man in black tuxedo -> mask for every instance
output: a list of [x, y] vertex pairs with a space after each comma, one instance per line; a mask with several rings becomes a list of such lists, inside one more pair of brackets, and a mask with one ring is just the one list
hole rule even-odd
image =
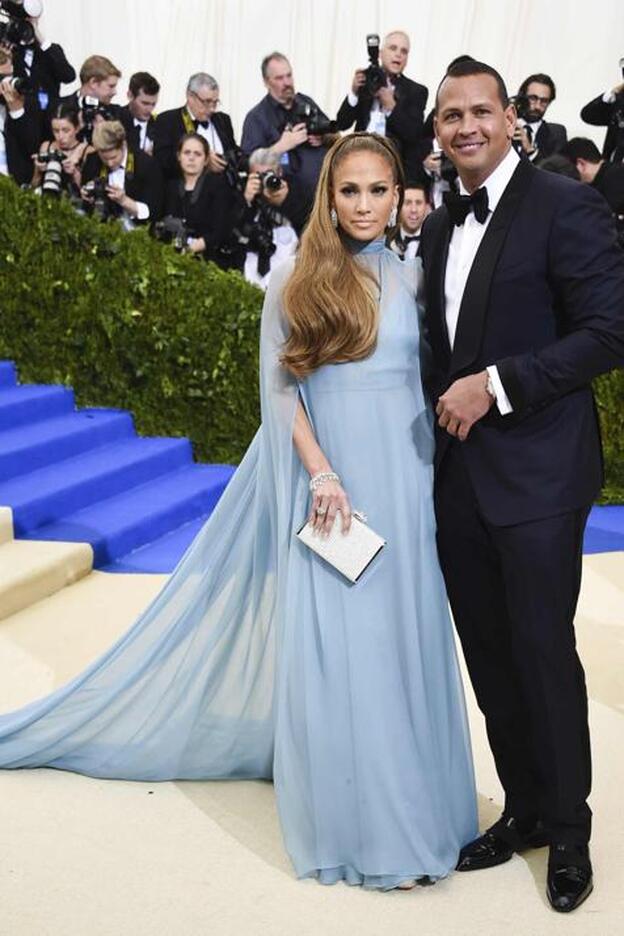
[[407, 65], [410, 47], [409, 38], [405, 32], [395, 31], [385, 36], [380, 53], [380, 63], [386, 78], [386, 83], [373, 95], [366, 89], [366, 70], [360, 69], [356, 70], [349, 93], [340, 106], [336, 121], [339, 130], [347, 130], [355, 123], [355, 131], [367, 130], [386, 136], [394, 142], [400, 154], [407, 178], [419, 178], [422, 174], [421, 163], [426, 154], [423, 150], [423, 131], [424, 115], [428, 94], [426, 87], [406, 77], [403, 73]]
[[16, 90], [10, 78], [13, 74], [13, 65], [10, 52], [0, 48], [0, 174], [9, 175], [20, 185], [31, 183], [34, 169], [33, 156], [38, 150], [41, 137], [39, 116], [34, 105]]
[[69, 104], [81, 114], [82, 129], [81, 137], [90, 142], [94, 126], [106, 120], [121, 120], [121, 107], [113, 102], [121, 75], [121, 71], [107, 57], [99, 55], [91, 55], [82, 64], [79, 74], [81, 85], [78, 91], [59, 99], [59, 104]]
[[435, 495], [439, 553], [452, 610], [505, 795], [503, 816], [480, 837], [462, 849], [457, 869], [474, 870], [500, 864], [522, 849], [550, 844], [547, 893], [554, 910], [573, 911], [592, 891], [589, 794], [591, 766], [584, 673], [575, 648], [573, 620], [580, 583], [583, 533], [589, 509], [600, 488], [603, 475], [599, 435], [591, 379], [624, 362], [624, 261], [607, 207], [597, 192], [561, 176], [537, 170], [511, 148], [517, 118], [500, 75], [484, 63], [463, 62], [450, 69], [438, 89], [435, 124], [438, 141], [458, 170], [462, 195], [455, 193], [426, 220], [421, 239], [428, 327], [434, 362], [429, 384], [437, 410]]
[[154, 113], [160, 90], [160, 84], [152, 75], [146, 72], [137, 72], [131, 76], [128, 89], [128, 104], [121, 108], [120, 119], [126, 131], [129, 146], [136, 150], [141, 150], [149, 155], [153, 153], [154, 128], [156, 120]]
[[603, 156], [605, 160], [620, 163], [624, 161], [624, 81], [620, 81], [611, 89], [598, 96], [583, 107], [580, 113], [581, 120], [591, 125], [607, 127], [603, 148]]
[[568, 158], [577, 170], [580, 180], [596, 189], [605, 199], [613, 214], [620, 241], [624, 245], [624, 164], [609, 162], [602, 157], [595, 143], [591, 139], [576, 137], [569, 141], [563, 151], [563, 155]]
[[186, 102], [184, 106], [164, 112], [157, 117], [154, 129], [154, 146], [153, 153], [167, 179], [176, 178], [179, 172], [177, 158], [177, 147], [180, 140], [186, 133], [197, 133], [206, 139], [210, 147], [209, 171], [218, 174], [224, 174], [227, 164], [223, 155], [233, 151], [237, 161], [240, 157], [240, 150], [235, 139], [231, 120], [228, 114], [217, 110], [219, 103], [219, 86], [215, 79], [206, 73], [200, 72], [191, 76], [188, 82], [186, 92]]
[[[39, 22], [40, 14], [27, 17], [34, 30], [33, 41], [25, 45], [20, 44], [14, 47], [13, 54], [14, 67], [16, 76], [27, 78], [32, 89], [32, 99], [48, 119], [52, 108], [59, 98], [61, 84], [68, 84], [74, 81], [76, 77], [75, 69], [68, 61], [61, 45], [49, 41], [42, 34]], [[41, 3], [34, 6], [43, 12]]]
[[556, 97], [556, 88], [551, 76], [541, 73], [529, 76], [520, 85], [516, 99], [516, 106], [519, 118], [513, 140], [519, 153], [523, 153], [532, 161], [536, 163], [560, 151], [568, 140], [565, 125], [547, 122], [545, 118], [546, 112]]

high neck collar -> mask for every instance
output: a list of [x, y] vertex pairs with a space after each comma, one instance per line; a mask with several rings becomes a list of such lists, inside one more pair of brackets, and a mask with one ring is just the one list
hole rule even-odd
[[385, 239], [383, 236], [371, 241], [360, 241], [345, 234], [341, 233], [342, 242], [350, 253], [356, 255], [365, 255], [381, 253], [385, 248]]

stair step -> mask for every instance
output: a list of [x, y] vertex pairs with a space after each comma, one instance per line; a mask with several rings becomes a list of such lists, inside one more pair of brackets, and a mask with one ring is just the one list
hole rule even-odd
[[16, 540], [0, 545], [0, 619], [7, 617], [56, 592], [91, 572], [93, 555], [90, 545], [83, 543], [44, 542], [31, 542], [23, 540]]
[[58, 417], [0, 432], [0, 483], [15, 476], [34, 471], [49, 464], [58, 462], [110, 442], [136, 435], [131, 414], [123, 410], [94, 408], [80, 410]]
[[211, 513], [234, 470], [230, 465], [191, 465], [145, 484], [76, 512], [26, 535], [27, 539], [82, 542], [91, 543], [94, 553], [94, 567], [106, 565], [173, 530], [198, 516]]
[[171, 573], [208, 519], [209, 515], [204, 515], [181, 526], [177, 529], [139, 548], [108, 565], [102, 567], [102, 571], [113, 573]]
[[60, 386], [34, 385], [21, 385], [4, 389], [0, 395], [0, 429], [10, 429], [25, 423], [35, 423], [54, 416], [73, 411], [75, 406], [73, 390]]
[[38, 527], [54, 522], [65, 516], [73, 514], [89, 505], [132, 489], [152, 479], [192, 464], [192, 451], [188, 439], [131, 437], [118, 442], [112, 443], [0, 484], [0, 503], [12, 507], [15, 532], [18, 536], [35, 532]]
[[2, 506], [4, 507], [0, 507], [0, 544], [11, 541], [13, 538], [13, 522], [11, 508]]
[[15, 386], [17, 382], [17, 375], [15, 367], [12, 361], [0, 360], [0, 389], [10, 386]]

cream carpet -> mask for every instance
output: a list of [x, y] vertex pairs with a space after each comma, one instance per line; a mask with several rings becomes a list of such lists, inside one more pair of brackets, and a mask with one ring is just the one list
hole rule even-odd
[[[339, 885], [330, 888], [295, 880], [282, 846], [271, 784], [256, 782], [211, 782], [146, 784], [95, 780], [51, 770], [0, 772], [0, 936], [266, 936], [498, 936], [509, 931], [515, 936], [540, 936], [563, 933], [585, 936], [615, 936], [624, 930], [624, 553], [587, 557], [576, 631], [588, 674], [595, 771], [592, 805], [595, 817], [593, 852], [596, 881], [594, 894], [573, 916], [551, 912], [544, 897], [546, 850], [535, 851], [487, 872], [454, 875], [437, 885], [404, 893], [379, 894]], [[41, 695], [70, 678], [121, 633], [159, 589], [165, 577], [94, 574], [0, 623], [0, 709], [5, 711]], [[498, 817], [502, 796], [472, 694], [468, 694], [483, 825]]]

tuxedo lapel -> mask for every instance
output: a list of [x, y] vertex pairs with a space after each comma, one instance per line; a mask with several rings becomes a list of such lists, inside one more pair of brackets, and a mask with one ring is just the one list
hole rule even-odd
[[501, 198], [481, 242], [468, 277], [460, 308], [454, 345], [451, 358], [450, 375], [454, 374], [470, 366], [479, 356], [488, 305], [490, 289], [497, 262], [515, 213], [529, 185], [534, 169], [528, 160], [521, 160]]
[[442, 207], [429, 218], [427, 223], [431, 232], [427, 246], [427, 261], [425, 273], [427, 307], [426, 311], [430, 342], [442, 369], [447, 369], [451, 353], [445, 319], [445, 273], [450, 241], [450, 230], [448, 214], [446, 207]]

